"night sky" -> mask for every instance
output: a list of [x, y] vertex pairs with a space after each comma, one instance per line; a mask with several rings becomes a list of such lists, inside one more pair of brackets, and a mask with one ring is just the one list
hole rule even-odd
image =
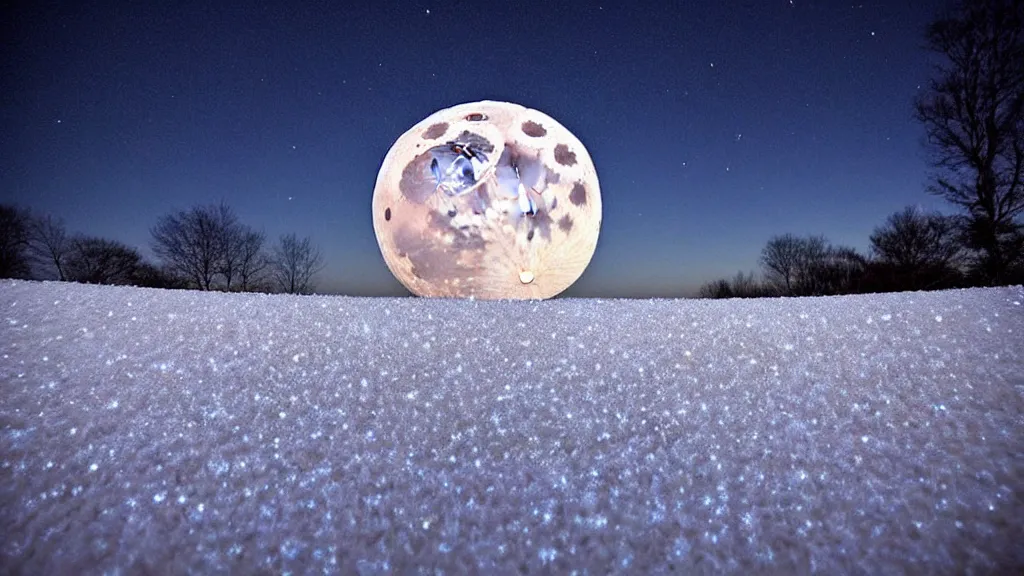
[[4, 9], [0, 133], [0, 200], [63, 218], [70, 230], [120, 240], [151, 256], [149, 231], [160, 216], [201, 204], [227, 202], [243, 222], [266, 232], [270, 243], [286, 232], [311, 237], [327, 257], [317, 291], [367, 295], [406, 294], [385, 266], [374, 237], [370, 206], [377, 171], [388, 148], [404, 131], [439, 108], [482, 99], [507, 100], [540, 110], [562, 123], [586, 145], [597, 167], [604, 206], [602, 233], [591, 265], [566, 296], [691, 296], [703, 282], [757, 269], [760, 249], [775, 234], [819, 235], [865, 252], [872, 229], [907, 204], [945, 210], [942, 200], [925, 193], [928, 170], [923, 127], [913, 119], [912, 99], [926, 84], [937, 58], [924, 50], [923, 31], [943, 2], [820, 2], [773, 0], [714, 2], [449, 2], [391, 0], [372, 2], [187, 2], [25, 2]]

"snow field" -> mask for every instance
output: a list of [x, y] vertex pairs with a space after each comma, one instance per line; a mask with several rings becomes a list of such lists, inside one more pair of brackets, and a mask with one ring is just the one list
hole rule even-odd
[[7, 281], [0, 284], [0, 563], [13, 573], [410, 573], [663, 573], [667, 572], [992, 573], [1024, 569], [1024, 291], [1020, 287], [845, 297], [710, 301], [556, 299], [539, 303], [229, 294]]

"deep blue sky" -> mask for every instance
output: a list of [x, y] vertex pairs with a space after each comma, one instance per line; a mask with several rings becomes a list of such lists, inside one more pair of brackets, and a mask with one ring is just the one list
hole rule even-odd
[[280, 2], [187, 2], [26, 2], [4, 14], [0, 132], [0, 200], [62, 217], [70, 230], [122, 240], [149, 255], [150, 227], [165, 213], [223, 200], [248, 224], [267, 233], [271, 241], [288, 231], [312, 237], [328, 259], [319, 289], [362, 294], [406, 293], [388, 272], [375, 242], [370, 209], [373, 186], [383, 156], [400, 134], [433, 111], [463, 102], [485, 99], [513, 101], [548, 113], [580, 137], [596, 163], [605, 206], [599, 247], [588, 270], [567, 296], [670, 296], [692, 294], [702, 282], [757, 269], [760, 250], [773, 234], [823, 234], [832, 242], [866, 251], [871, 230], [907, 204], [944, 209], [943, 201], [924, 193], [928, 167], [922, 128], [912, 117], [912, 98], [927, 82], [935, 58], [923, 49], [923, 31], [943, 2], [755, 0], [720, 2], [476, 2], [472, 1]]

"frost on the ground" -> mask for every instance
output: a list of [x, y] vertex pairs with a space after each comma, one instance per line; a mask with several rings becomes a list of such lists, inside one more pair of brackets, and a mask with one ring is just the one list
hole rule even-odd
[[1024, 292], [1020, 287], [850, 297], [709, 301], [559, 299], [538, 303], [247, 295], [4, 281], [0, 291], [0, 565], [17, 573], [401, 573], [628, 572], [1004, 573], [1024, 569]]

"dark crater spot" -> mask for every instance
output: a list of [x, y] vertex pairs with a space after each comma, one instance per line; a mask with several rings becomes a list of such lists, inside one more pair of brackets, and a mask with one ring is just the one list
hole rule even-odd
[[576, 182], [574, 185], [569, 197], [572, 204], [576, 206], [581, 206], [587, 204], [587, 198], [585, 186], [580, 182]]
[[488, 119], [487, 116], [481, 113], [471, 113], [465, 117], [465, 120], [470, 121], [476, 122], [480, 121], [484, 121]]
[[422, 134], [422, 138], [428, 140], [432, 140], [440, 137], [446, 132], [449, 126], [447, 123], [438, 123], [432, 125]]
[[525, 135], [532, 137], [544, 137], [547, 133], [546, 129], [541, 125], [532, 121], [527, 121], [522, 124], [522, 130]]
[[535, 233], [535, 229], [531, 228], [528, 232], [527, 235], [527, 239], [528, 241], [532, 241], [534, 237]]
[[447, 215], [452, 218], [453, 218], [457, 215], [457, 211], [454, 209], [450, 209], [447, 211]]
[[576, 164], [577, 162], [575, 153], [569, 150], [568, 146], [564, 144], [559, 144], [555, 147], [554, 154], [555, 161], [564, 166], [571, 166]]
[[390, 207], [385, 208], [384, 216], [386, 221], [390, 221], [391, 219], [391, 211]]
[[559, 229], [568, 234], [572, 230], [573, 226], [573, 222], [570, 216], [564, 215], [558, 222]]

